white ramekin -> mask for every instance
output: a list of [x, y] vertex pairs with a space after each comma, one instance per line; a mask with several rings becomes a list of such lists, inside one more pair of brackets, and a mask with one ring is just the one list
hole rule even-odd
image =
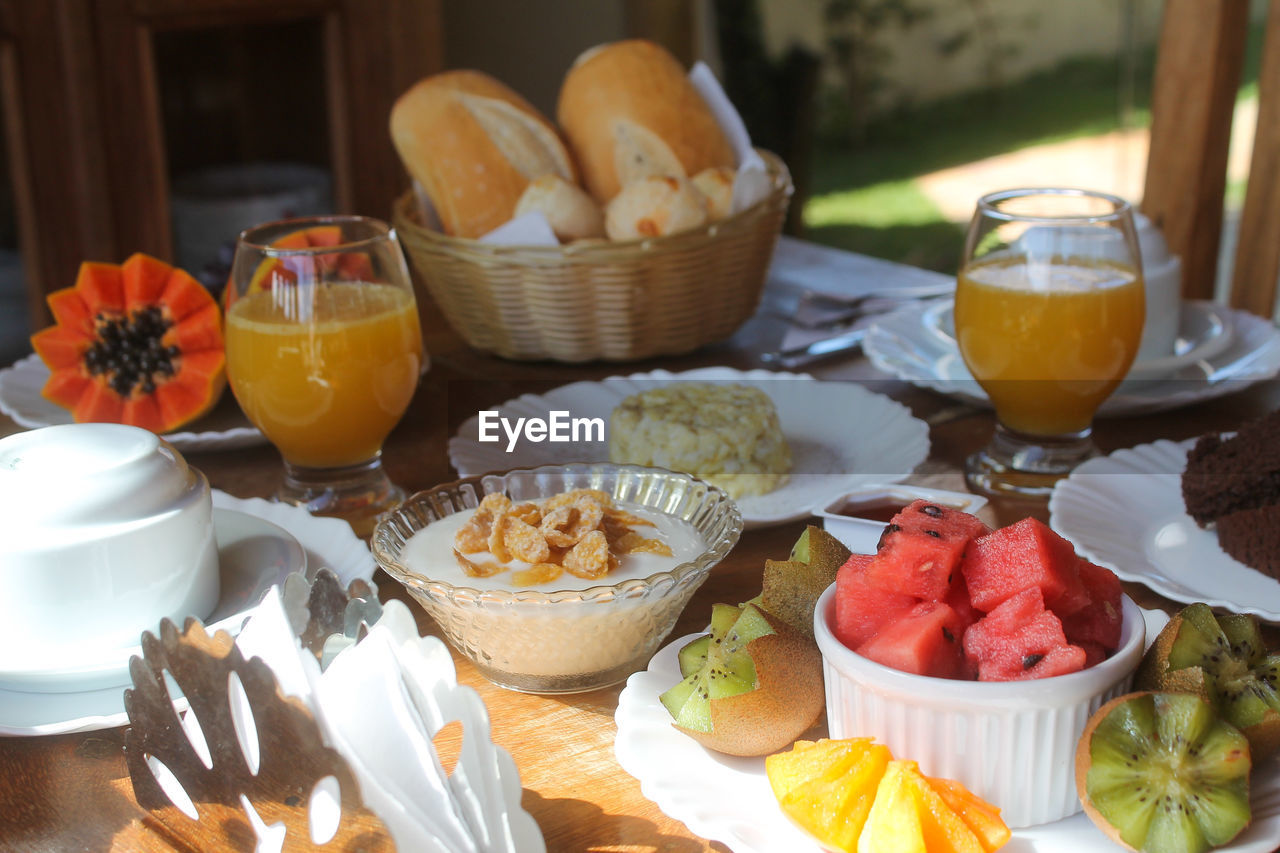
[[1057, 821], [1081, 810], [1074, 782], [1074, 760], [1077, 743], [1091, 713], [1107, 701], [1128, 691], [1144, 649], [1145, 625], [1141, 609], [1125, 595], [1120, 648], [1108, 659], [1080, 672], [1035, 680], [995, 683], [934, 678], [897, 671], [854, 653], [833, 634], [835, 584], [820, 597], [815, 614], [815, 633], [824, 661], [828, 722], [831, 738], [872, 737], [890, 747], [895, 758], [915, 760], [926, 775], [955, 779], [1001, 809], [1001, 816], [1012, 829]]
[[0, 513], [6, 529], [0, 540], [0, 581], [6, 590], [0, 601], [0, 667], [6, 670], [58, 666], [85, 644], [108, 648], [135, 644], [143, 630], [155, 630], [163, 617], [181, 624], [188, 615], [204, 619], [218, 602], [219, 590], [218, 560], [209, 484], [203, 474], [191, 468], [173, 447], [147, 430], [118, 424], [86, 423], [51, 426], [0, 438]]
[[860, 487], [829, 501], [814, 511], [822, 520], [823, 528], [857, 554], [872, 554], [887, 522], [857, 517], [840, 512], [842, 507], [859, 504], [864, 505], [882, 501], [891, 501], [905, 505], [917, 499], [929, 500], [942, 506], [974, 514], [987, 504], [987, 498], [971, 493], [902, 484], [885, 484]]

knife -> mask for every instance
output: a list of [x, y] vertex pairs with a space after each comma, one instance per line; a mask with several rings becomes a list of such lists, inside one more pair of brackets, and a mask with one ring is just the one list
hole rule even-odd
[[806, 365], [830, 357], [855, 351], [860, 347], [867, 332], [868, 327], [861, 327], [838, 335], [818, 340], [805, 345], [776, 351], [761, 353], [760, 358], [764, 363], [789, 368]]
[[798, 328], [821, 331], [836, 331], [866, 316], [889, 312], [912, 302], [929, 300], [953, 294], [955, 283], [951, 281], [927, 285], [916, 285], [873, 291], [857, 295], [839, 295], [815, 291], [807, 291], [800, 297], [799, 306], [826, 304], [836, 312], [813, 320], [801, 319], [798, 315], [802, 312], [798, 307], [792, 316], [783, 318]]

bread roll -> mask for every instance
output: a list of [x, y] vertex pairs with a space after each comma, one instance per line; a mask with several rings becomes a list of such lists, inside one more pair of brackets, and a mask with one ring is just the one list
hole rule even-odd
[[556, 116], [582, 171], [584, 187], [602, 204], [609, 202], [628, 182], [654, 175], [673, 175], [686, 178], [710, 167], [736, 165], [732, 146], [680, 63], [662, 47], [647, 40], [628, 40], [595, 47], [580, 56], [567, 74], [560, 90]]
[[605, 208], [606, 233], [612, 240], [632, 240], [663, 236], [699, 227], [709, 221], [705, 197], [686, 179], [673, 176], [652, 176], [628, 183]]
[[546, 174], [531, 181], [517, 203], [514, 214], [518, 216], [534, 211], [540, 211], [545, 215], [558, 239], [562, 242], [594, 237], [603, 237], [605, 233], [602, 210], [595, 200], [579, 187], [554, 174]]
[[732, 211], [733, 194], [736, 175], [736, 171], [729, 167], [720, 166], [703, 170], [692, 177], [691, 182], [706, 197], [709, 217], [714, 221], [727, 217]]
[[511, 219], [517, 202], [531, 180], [548, 173], [576, 182], [576, 174], [569, 153], [552, 124], [517, 93], [490, 76], [478, 71], [454, 70], [427, 77], [402, 94], [391, 109], [390, 124], [391, 138], [409, 174], [423, 186], [447, 234], [471, 238], [480, 236]]

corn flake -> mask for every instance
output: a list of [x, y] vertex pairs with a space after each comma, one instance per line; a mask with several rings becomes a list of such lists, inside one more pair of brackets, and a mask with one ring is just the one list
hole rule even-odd
[[541, 511], [535, 503], [527, 502], [512, 507], [508, 514], [532, 526], [537, 527], [541, 524], [542, 516]]
[[592, 498], [602, 506], [611, 506], [612, 500], [608, 493], [601, 490], [587, 489], [574, 489], [555, 495], [544, 502], [544, 512], [550, 511], [560, 507], [573, 504], [582, 497]]
[[469, 559], [455, 549], [454, 554], [465, 574], [472, 577], [488, 577], [497, 574], [506, 568], [501, 563], [479, 563]]
[[549, 562], [534, 564], [526, 569], [517, 570], [512, 573], [512, 582], [515, 586], [522, 587], [531, 586], [552, 581], [560, 577], [564, 570], [563, 566], [557, 563]]
[[[599, 579], [618, 567], [620, 556], [641, 552], [672, 556], [671, 548], [659, 539], [645, 537], [631, 528], [655, 525], [651, 520], [612, 506], [611, 495], [601, 490], [575, 489], [550, 497], [539, 505], [532, 502], [514, 504], [505, 493], [486, 494], [473, 515], [454, 535], [454, 553], [465, 573], [474, 577], [492, 576], [506, 570], [512, 560], [529, 564], [512, 572], [511, 582], [519, 588], [553, 581], [565, 572], [587, 579]], [[464, 555], [487, 552], [495, 559], [491, 562], [479, 562]]]
[[511, 511], [512, 507], [512, 502], [508, 496], [503, 493], [497, 492], [486, 494], [479, 504], [479, 508], [477, 514], [486, 513], [491, 517], [499, 517]]
[[622, 555], [640, 553], [650, 553], [665, 556], [672, 556], [672, 550], [670, 546], [658, 539], [645, 537], [633, 531], [628, 531], [612, 544], [612, 550], [615, 554]]
[[490, 535], [488, 539], [488, 550], [500, 564], [509, 562], [512, 556], [506, 545], [505, 538], [505, 522], [508, 517], [504, 515], [497, 518], [492, 526]]
[[655, 526], [654, 522], [650, 520], [624, 510], [612, 507], [605, 507], [604, 512], [606, 518], [612, 521], [625, 526]]
[[502, 544], [512, 558], [525, 562], [535, 564], [544, 562], [550, 557], [550, 548], [546, 539], [538, 529], [512, 515], [506, 515], [498, 522], [498, 528], [501, 532]]
[[488, 550], [491, 531], [491, 522], [487, 515], [483, 517], [478, 513], [470, 518], [455, 534], [454, 541], [455, 550], [464, 554], [480, 553]]
[[575, 523], [578, 512], [574, 506], [560, 506], [544, 515], [539, 528], [549, 544], [556, 547], [565, 548], [571, 547], [577, 542], [577, 538], [572, 537], [568, 531]]
[[616, 564], [617, 559], [610, 551], [603, 531], [595, 530], [583, 537], [565, 556], [563, 562], [565, 569], [577, 577], [592, 579], [604, 577]]

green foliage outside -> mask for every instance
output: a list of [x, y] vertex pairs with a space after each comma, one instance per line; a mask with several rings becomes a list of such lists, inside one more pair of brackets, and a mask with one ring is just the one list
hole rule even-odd
[[[999, 89], [971, 93], [899, 112], [868, 125], [859, 143], [818, 142], [812, 156], [810, 195], [803, 212], [805, 237], [814, 241], [944, 272], [954, 272], [961, 248], [962, 227], [947, 221], [915, 184], [916, 177], [1023, 148], [1104, 133], [1122, 127], [1142, 127], [1150, 123], [1148, 98], [1155, 54], [1150, 49], [1134, 59], [1133, 102], [1121, 108], [1122, 76], [1118, 61], [1076, 60]], [[1252, 32], [1240, 98], [1255, 98], [1262, 29], [1256, 25]], [[840, 109], [828, 102], [825, 111]], [[1240, 194], [1239, 186], [1228, 190]]]

